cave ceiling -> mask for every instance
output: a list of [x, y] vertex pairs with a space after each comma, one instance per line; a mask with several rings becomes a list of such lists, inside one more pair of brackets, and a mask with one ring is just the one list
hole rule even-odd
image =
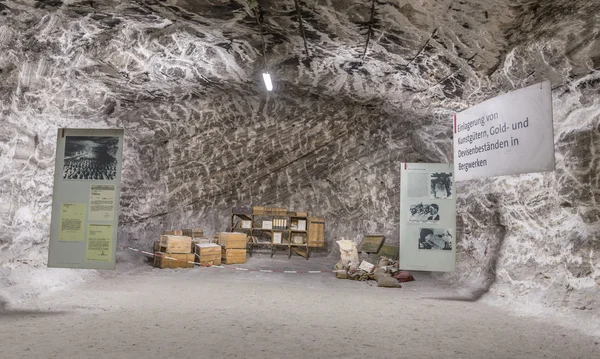
[[[102, 110], [106, 112], [126, 111], [136, 104], [183, 99], [228, 91], [251, 95], [265, 93], [261, 76], [265, 66], [273, 76], [276, 88], [272, 96], [311, 96], [318, 99], [334, 99], [357, 103], [384, 104], [415, 110], [443, 109], [457, 110], [493, 94], [544, 79], [552, 80], [554, 86], [560, 86], [600, 66], [600, 51], [597, 23], [600, 6], [597, 1], [532, 1], [510, 0], [419, 1], [323, 0], [298, 1], [299, 10], [294, 0], [258, 0], [79, 1], [75, 0], [22, 1], [2, 0], [0, 6], [0, 91], [3, 101], [18, 101], [20, 96], [39, 96], [40, 101], [68, 102], [75, 88], [91, 102], [112, 103]], [[302, 31], [298, 19], [298, 9], [301, 15]]]

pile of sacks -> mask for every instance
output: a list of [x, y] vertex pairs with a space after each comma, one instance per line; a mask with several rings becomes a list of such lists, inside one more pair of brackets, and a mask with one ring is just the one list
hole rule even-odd
[[410, 272], [399, 270], [397, 262], [385, 257], [381, 257], [376, 265], [364, 260], [360, 262], [356, 245], [353, 241], [347, 240], [341, 240], [337, 242], [340, 248], [341, 256], [341, 260], [334, 266], [336, 277], [340, 279], [347, 279], [363, 281], [368, 280], [373, 280], [377, 281], [379, 287], [384, 287], [401, 288], [401, 282], [406, 282], [415, 280]]

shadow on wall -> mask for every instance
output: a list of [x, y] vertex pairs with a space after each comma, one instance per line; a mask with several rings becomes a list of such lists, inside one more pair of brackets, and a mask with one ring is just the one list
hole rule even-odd
[[481, 283], [473, 289], [467, 296], [428, 298], [432, 299], [454, 301], [464, 301], [473, 302], [482, 298], [490, 289], [497, 279], [497, 267], [507, 230], [505, 225], [501, 221], [501, 215], [499, 209], [499, 194], [487, 194], [485, 197], [487, 201], [487, 205], [485, 209], [473, 208], [477, 211], [482, 210], [480, 213], [487, 212], [485, 228], [479, 228], [479, 231], [483, 230], [481, 237], [477, 236], [475, 239], [488, 240], [486, 250], [484, 257], [481, 263], [473, 262], [472, 266], [481, 265], [482, 269], [481, 274]]

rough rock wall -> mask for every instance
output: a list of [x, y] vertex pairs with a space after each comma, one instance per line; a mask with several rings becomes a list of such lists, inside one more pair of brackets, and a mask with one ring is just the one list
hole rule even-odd
[[294, 98], [282, 94], [268, 97], [224, 94], [218, 98], [189, 100], [182, 103], [144, 108], [127, 116], [144, 127], [156, 123], [165, 124], [137, 138], [136, 149], [141, 155], [135, 167], [144, 168], [156, 187], [139, 193], [135, 188], [124, 188], [125, 206], [123, 220], [125, 237], [148, 247], [159, 229], [201, 226], [210, 234], [227, 229], [232, 206], [251, 205], [282, 206], [292, 209], [309, 211], [312, 215], [326, 217], [326, 237], [329, 242], [342, 237], [356, 239], [367, 233], [385, 233], [392, 244], [398, 242], [399, 164], [400, 160], [435, 161], [437, 154], [419, 150], [422, 142], [414, 122], [419, 116], [409, 113], [387, 114], [383, 109], [322, 100], [316, 97]]
[[557, 89], [554, 94], [555, 140], [557, 167], [555, 172], [510, 176], [460, 183], [458, 187], [458, 228], [459, 248], [457, 273], [450, 278], [477, 288], [476, 294], [482, 294], [487, 289], [497, 296], [529, 305], [537, 309], [545, 307], [585, 311], [590, 322], [600, 315], [600, 216], [598, 202], [600, 191], [599, 173], [600, 129], [600, 103], [597, 98], [600, 86], [589, 87], [590, 79], [594, 84], [600, 76], [595, 74], [573, 82], [565, 89]]
[[[367, 231], [380, 231], [397, 238], [397, 161], [447, 161], [451, 159], [451, 129], [447, 126], [449, 115], [497, 94], [549, 78], [553, 83], [557, 161], [557, 172], [477, 181], [459, 185], [459, 231], [457, 284], [487, 288], [506, 297], [547, 306], [598, 310], [593, 295], [598, 295], [597, 137], [600, 52], [600, 3], [593, 1], [541, 1], [378, 1], [371, 20], [370, 1], [354, 0], [300, 1], [311, 57], [305, 57], [292, 0], [258, 1], [263, 13], [268, 65], [276, 81], [276, 94], [268, 98], [261, 92], [262, 46], [257, 24], [248, 2], [223, 0], [201, 1], [0, 1], [0, 81], [1, 145], [0, 263], [13, 260], [43, 261], [47, 244], [55, 126], [127, 128], [120, 238], [145, 247], [163, 227], [198, 224], [213, 232], [226, 227], [228, 209], [235, 204], [260, 203], [307, 209], [328, 219], [328, 239], [344, 236], [353, 238]], [[370, 42], [365, 53], [365, 41], [370, 32]]]
[[600, 312], [600, 219], [598, 215], [599, 184], [598, 179], [598, 147], [600, 115], [600, 62], [600, 45], [598, 23], [586, 16], [591, 10], [595, 15], [600, 7], [597, 3], [581, 2], [569, 4], [556, 1], [525, 4], [519, 11], [520, 15], [507, 33], [511, 51], [507, 53], [500, 69], [491, 78], [495, 85], [506, 89], [517, 88], [545, 79], [551, 79], [553, 86], [554, 129], [557, 166], [556, 172], [502, 177], [459, 184], [458, 211], [459, 245], [464, 252], [458, 255], [458, 272], [451, 278], [478, 288], [491, 288], [491, 293], [512, 303], [520, 303], [536, 310], [542, 308], [580, 311], [585, 321], [596, 322]]

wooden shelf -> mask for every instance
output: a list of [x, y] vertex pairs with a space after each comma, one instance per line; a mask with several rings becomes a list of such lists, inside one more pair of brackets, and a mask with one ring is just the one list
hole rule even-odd
[[[271, 248], [271, 256], [273, 256], [276, 249], [283, 249], [288, 251], [288, 258], [291, 258], [292, 252], [297, 254], [302, 251], [301, 255], [307, 259], [309, 258], [311, 248], [322, 247], [324, 243], [324, 219], [309, 217], [308, 212], [292, 212], [288, 211], [286, 215], [279, 213], [277, 214], [264, 212], [269, 208], [263, 207], [253, 207], [252, 214], [232, 210], [230, 226], [230, 231], [239, 231], [245, 233], [256, 239], [254, 235], [255, 230], [258, 237], [266, 237], [267, 241], [252, 241], [248, 242], [248, 249], [251, 257], [253, 246], [266, 246]], [[258, 224], [262, 225], [264, 220], [273, 222], [280, 219], [285, 220], [280, 222], [280, 224], [286, 224], [286, 228], [248, 228], [236, 227], [242, 221], [250, 221], [251, 225]], [[273, 243], [272, 240], [276, 232], [281, 234], [282, 243]], [[302, 236], [304, 243], [292, 243], [292, 236]], [[292, 223], [296, 226], [300, 223], [306, 226], [306, 229], [291, 228]], [[262, 208], [263, 212], [257, 210]]]
[[252, 220], [252, 215], [246, 214], [236, 213], [232, 213], [232, 216], [236, 216], [244, 220]]

